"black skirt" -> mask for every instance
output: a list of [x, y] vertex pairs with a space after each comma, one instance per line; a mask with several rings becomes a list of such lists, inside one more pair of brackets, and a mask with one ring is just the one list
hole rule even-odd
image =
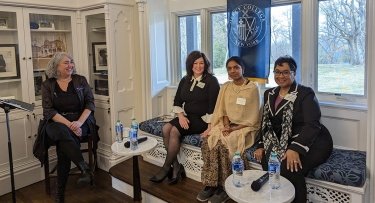
[[204, 132], [207, 129], [208, 125], [205, 121], [204, 122], [200, 116], [193, 115], [189, 115], [185, 117], [187, 117], [189, 121], [189, 128], [187, 129], [182, 128], [179, 123], [179, 118], [177, 117], [171, 120], [169, 123], [178, 129], [178, 130], [182, 136], [187, 135], [196, 134], [200, 134]]

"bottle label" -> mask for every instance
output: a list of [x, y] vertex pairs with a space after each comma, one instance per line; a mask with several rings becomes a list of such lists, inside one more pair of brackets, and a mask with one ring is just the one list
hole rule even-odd
[[269, 166], [268, 167], [270, 172], [275, 172], [273, 173], [278, 172], [279, 172], [280, 169], [279, 164], [269, 164]]
[[243, 170], [243, 164], [240, 162], [236, 162], [238, 163], [234, 163], [233, 162], [232, 167], [234, 171], [238, 171]]

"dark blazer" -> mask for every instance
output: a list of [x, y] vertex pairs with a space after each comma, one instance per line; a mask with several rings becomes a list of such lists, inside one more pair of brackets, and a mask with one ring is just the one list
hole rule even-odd
[[[288, 141], [288, 149], [292, 149], [300, 154], [305, 155], [316, 140], [323, 136], [330, 136], [329, 131], [320, 123], [321, 113], [318, 101], [313, 90], [309, 87], [298, 84], [295, 81], [290, 88], [289, 93], [296, 93], [297, 96], [294, 102], [293, 107], [292, 132], [292, 137]], [[280, 138], [281, 134], [283, 113], [284, 108], [290, 101], [283, 99], [275, 110], [275, 102], [280, 90], [280, 87], [275, 87], [264, 92], [264, 105], [269, 105], [269, 112], [263, 112], [263, 117], [265, 113], [269, 113], [269, 117], [271, 121], [272, 127], [276, 135]], [[260, 130], [257, 137], [258, 148], [263, 148], [263, 135], [265, 131]]]
[[[97, 144], [100, 139], [98, 135], [98, 129], [94, 115], [95, 108], [94, 97], [90, 87], [85, 77], [80, 75], [74, 74], [76, 75], [72, 75], [72, 80], [74, 88], [79, 97], [81, 108], [81, 113], [85, 109], [91, 110], [91, 114], [89, 116], [86, 121], [90, 129], [90, 133], [93, 137], [94, 143], [93, 149], [97, 149]], [[42, 99], [43, 115], [45, 120], [49, 120], [53, 117], [58, 113], [53, 107], [53, 100], [56, 94], [55, 92], [56, 80], [55, 78], [50, 78], [42, 83]]]

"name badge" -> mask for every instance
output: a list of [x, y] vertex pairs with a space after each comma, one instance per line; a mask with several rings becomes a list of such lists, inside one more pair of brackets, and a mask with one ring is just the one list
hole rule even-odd
[[295, 94], [288, 94], [286, 95], [285, 95], [284, 99], [288, 101], [294, 102], [297, 97]]
[[196, 86], [197, 86], [203, 89], [205, 85], [206, 84], [202, 82], [198, 82]]
[[246, 103], [246, 99], [244, 98], [237, 98], [236, 103], [236, 104], [241, 105], [245, 105]]

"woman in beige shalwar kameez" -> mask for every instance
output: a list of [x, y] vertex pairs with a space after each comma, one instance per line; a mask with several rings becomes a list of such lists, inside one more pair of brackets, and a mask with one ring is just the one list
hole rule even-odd
[[[231, 159], [236, 151], [240, 152], [243, 159], [246, 160], [244, 150], [251, 146], [254, 142], [255, 137], [260, 125], [260, 105], [259, 90], [257, 84], [250, 81], [243, 77], [244, 66], [240, 57], [231, 57], [226, 64], [228, 75], [234, 80], [225, 83], [220, 90], [211, 122], [211, 130], [207, 133], [202, 135], [203, 139], [202, 148], [202, 154], [204, 163], [201, 176], [202, 182], [205, 187], [198, 195], [197, 198], [199, 201], [220, 202], [224, 202], [228, 197], [223, 188], [225, 180], [231, 173]], [[246, 169], [248, 168], [247, 161], [244, 161]]]

